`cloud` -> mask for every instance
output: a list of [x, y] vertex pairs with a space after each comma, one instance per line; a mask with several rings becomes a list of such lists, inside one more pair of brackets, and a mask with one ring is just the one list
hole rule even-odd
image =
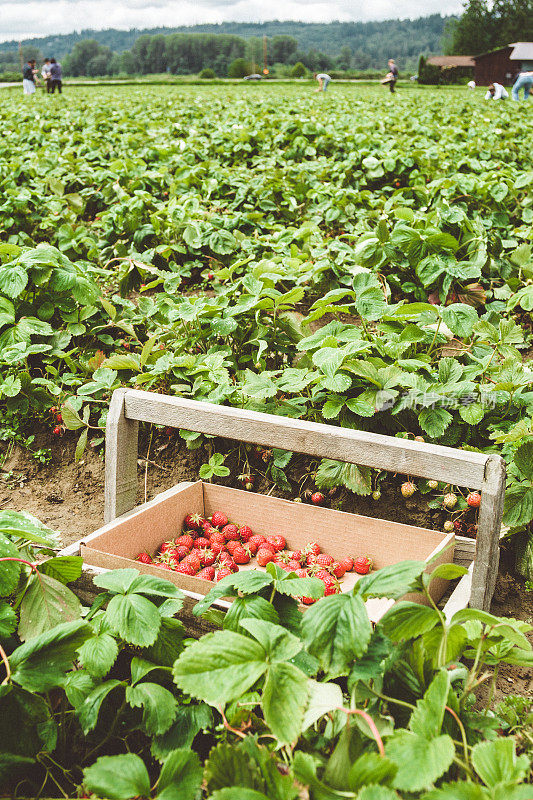
[[172, 27], [205, 23], [219, 23], [227, 21], [260, 22], [276, 19], [311, 22], [380, 20], [399, 17], [416, 17], [436, 13], [458, 13], [462, 8], [461, 0], [407, 0], [399, 7], [395, 0], [374, 0], [356, 4], [351, 0], [272, 0], [266, 5], [263, 0], [0, 0], [0, 40], [23, 39], [79, 31], [83, 29]]

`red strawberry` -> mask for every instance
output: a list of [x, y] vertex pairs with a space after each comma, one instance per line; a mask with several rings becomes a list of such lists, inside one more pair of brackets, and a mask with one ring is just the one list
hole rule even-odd
[[255, 556], [259, 548], [260, 547], [256, 544], [258, 543], [252, 542], [251, 540], [246, 543], [246, 545], [252, 556]]
[[184, 526], [190, 529], [198, 531], [202, 530], [203, 517], [199, 514], [188, 514], [184, 520]]
[[340, 593], [340, 588], [334, 584], [330, 584], [332, 585], [327, 585], [325, 589], [324, 596], [328, 596], [333, 594]]
[[240, 537], [243, 542], [248, 542], [253, 535], [252, 529], [249, 526], [245, 525], [240, 527], [239, 532]]
[[453, 528], [457, 534], [461, 534], [463, 531], [463, 524], [462, 520], [458, 519], [457, 519], [453, 521]]
[[477, 492], [470, 492], [467, 497], [467, 503], [469, 507], [475, 508], [479, 508], [481, 501], [481, 495]]
[[317, 556], [312, 553], [309, 553], [306, 557], [305, 561], [308, 566], [315, 564]]
[[300, 598], [302, 603], [306, 605], [310, 605], [315, 603], [316, 601], [315, 599], [307, 597], [303, 597], [301, 598]]
[[204, 548], [209, 548], [211, 544], [210, 540], [204, 537], [198, 537], [195, 541], [195, 548], [199, 549]]
[[325, 570], [319, 570], [314, 577], [316, 577], [323, 581], [326, 586], [332, 585], [336, 582], [333, 577], [330, 573]]
[[211, 524], [215, 527], [222, 528], [228, 524], [228, 520], [227, 516], [220, 512], [214, 512], [211, 518]]
[[226, 547], [227, 551], [233, 555], [235, 549], [241, 546], [241, 544], [239, 541], [231, 540], [227, 542]]
[[289, 560], [287, 565], [291, 570], [295, 570], [295, 571], [300, 569], [300, 562], [296, 560], [292, 559], [290, 560]]
[[192, 576], [196, 574], [197, 570], [196, 570], [189, 564], [184, 561], [177, 565], [176, 569], [174, 570], [178, 573]]
[[192, 552], [187, 556], [186, 556], [181, 563], [180, 566], [185, 565], [190, 566], [193, 571], [192, 575], [193, 574], [197, 573], [200, 569], [202, 565], [200, 558], [196, 553]]
[[301, 568], [295, 571], [298, 578], [304, 578], [308, 577], [308, 575], [307, 570]]
[[321, 553], [316, 556], [316, 563], [322, 566], [327, 567], [331, 566], [334, 561], [333, 557], [324, 553]]
[[221, 532], [224, 536], [226, 541], [233, 540], [239, 540], [239, 531], [237, 526], [233, 524], [228, 524], [223, 527]]
[[250, 555], [246, 548], [241, 545], [238, 545], [233, 552], [233, 557], [236, 564], [245, 564], [249, 563], [250, 559]]
[[53, 432], [54, 435], [60, 435], [61, 433], [61, 429], [59, 426], [55, 426], [57, 427], [54, 427]]
[[259, 547], [264, 544], [267, 540], [265, 539], [267, 538], [260, 534], [255, 534], [250, 537], [249, 542], [255, 544]]
[[291, 551], [287, 554], [290, 560], [295, 560], [300, 562], [302, 559], [302, 555], [301, 551], [297, 550], [295, 551]]
[[209, 538], [214, 535], [216, 534], [220, 534], [221, 535], [219, 530], [211, 525], [209, 522], [208, 524], [203, 530], [205, 536]]
[[196, 577], [209, 581], [213, 581], [215, 577], [215, 568], [211, 565], [204, 567], [201, 571], [197, 573]]
[[211, 545], [215, 544], [219, 544], [224, 547], [226, 541], [224, 535], [220, 532], [214, 529], [213, 528], [213, 533], [209, 537], [209, 541]]
[[209, 520], [203, 520], [201, 523], [201, 527], [205, 532], [213, 527], [212, 524]]
[[354, 569], [356, 573], [361, 574], [367, 574], [371, 570], [372, 566], [372, 561], [367, 557], [358, 557], [354, 562]]
[[317, 542], [312, 542], [305, 546], [304, 552], [307, 554], [312, 554], [316, 556], [317, 555], [321, 552], [321, 549]]
[[320, 492], [316, 492], [311, 495], [311, 502], [315, 505], [320, 506], [324, 504], [325, 500], [325, 496]]
[[205, 549], [201, 551], [200, 559], [202, 567], [211, 567], [214, 563], [216, 559], [216, 555], [211, 549]]
[[168, 563], [163, 562], [159, 562], [155, 564], [155, 565], [161, 568], [169, 570], [173, 570], [176, 568], [175, 567]]
[[223, 545], [219, 543], [213, 542], [211, 545], [211, 551], [217, 556], [224, 550], [224, 546]]
[[161, 546], [160, 547], [160, 553], [164, 553], [165, 552], [170, 548], [175, 546], [176, 542], [173, 540], [169, 540], [164, 542], [163, 542]]
[[271, 561], [272, 561], [274, 557], [274, 553], [269, 549], [262, 547], [257, 551], [257, 561], [259, 565], [263, 567], [267, 565]]
[[344, 567], [345, 571], [345, 572], [349, 572], [353, 570], [354, 564], [354, 560], [350, 557], [345, 557], [338, 562]]
[[274, 556], [277, 553], [276, 549], [272, 543], [268, 541], [266, 541], [262, 545], [261, 544], [259, 549], [265, 549], [271, 551]]
[[346, 570], [342, 564], [342, 563], [338, 562], [334, 562], [331, 566], [331, 570], [337, 579], [341, 579], [344, 575], [346, 571]]
[[267, 542], [274, 546], [275, 550], [279, 552], [285, 548], [286, 542], [285, 538], [282, 535], [278, 534], [267, 537]]
[[148, 564], [152, 563], [152, 559], [148, 553], [146, 552], [141, 552], [136, 558], [135, 560], [141, 563]]
[[184, 534], [176, 539], [175, 544], [178, 545], [182, 545], [186, 547], [190, 550], [194, 546], [194, 541], [193, 537], [189, 534]]
[[221, 580], [222, 578], [227, 577], [227, 576], [232, 574], [232, 570], [226, 568], [222, 568], [217, 571], [216, 576], [216, 580], [217, 582]]

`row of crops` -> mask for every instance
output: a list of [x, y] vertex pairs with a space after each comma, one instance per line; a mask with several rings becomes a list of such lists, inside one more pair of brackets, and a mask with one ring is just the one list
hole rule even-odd
[[[283, 415], [504, 455], [509, 466], [504, 521], [517, 546], [521, 572], [533, 579], [533, 371], [530, 367], [533, 299], [531, 117], [529, 109], [465, 97], [454, 91], [381, 93], [378, 89], [343, 87], [320, 97], [296, 87], [228, 87], [70, 90], [59, 100], [5, 93], [0, 111], [0, 439], [29, 443], [37, 424], [46, 424], [56, 437], [78, 435], [77, 456], [102, 442], [110, 393], [123, 385]], [[514, 695], [495, 705], [499, 670], [531, 668], [530, 624], [470, 608], [446, 618], [432, 600], [425, 561], [405, 561], [361, 576], [352, 592], [331, 593], [315, 575], [300, 577], [276, 564], [226, 575], [192, 611], [215, 629], [193, 641], [187, 635], [192, 613], [179, 588], [158, 576], [120, 569], [97, 576], [90, 609], [66, 586], [81, 575], [81, 557], [57, 556], [58, 536], [29, 515], [0, 510], [0, 788], [11, 796], [181, 800], [531, 800], [533, 729], [529, 699]], [[254, 489], [253, 464], [260, 463], [265, 490], [299, 494], [288, 452], [229, 452], [221, 442], [180, 430], [183, 443], [204, 453], [203, 479], [226, 477], [235, 465], [245, 488]], [[325, 459], [311, 470], [317, 487], [379, 497], [381, 474]], [[426, 494], [430, 507], [476, 514], [448, 485], [409, 481], [401, 487]], [[427, 606], [400, 600], [373, 626], [364, 602], [376, 598], [400, 599], [413, 590], [425, 594]], [[458, 579], [467, 571], [456, 564], [439, 566], [432, 577]], [[222, 596], [234, 599], [226, 614], [214, 605]], [[319, 600], [303, 611], [298, 599]]]

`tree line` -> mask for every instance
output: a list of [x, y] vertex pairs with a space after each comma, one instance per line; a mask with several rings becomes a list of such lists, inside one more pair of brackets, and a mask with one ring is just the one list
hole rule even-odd
[[[204, 25], [178, 29], [156, 29], [148, 31], [82, 31], [84, 35], [74, 34], [36, 39], [23, 43], [23, 51], [30, 49], [35, 57], [52, 56], [61, 58], [65, 72], [73, 75], [132, 74], [168, 71], [174, 74], [194, 73], [209, 68], [221, 77], [226, 77], [230, 66], [237, 59], [244, 59], [251, 66], [263, 63], [263, 36], [267, 37], [269, 65], [278, 64], [291, 67], [300, 61], [309, 70], [359, 69], [383, 69], [389, 57], [395, 57], [402, 68], [414, 70], [420, 53], [438, 53], [447, 18], [436, 14], [414, 20], [394, 20], [364, 23], [307, 23], [274, 21], [266, 23], [225, 23], [218, 25]], [[0, 43], [0, 69], [18, 69], [20, 65], [15, 42]]]
[[476, 55], [506, 46], [517, 41], [533, 41], [533, 0], [475, 0], [467, 0], [464, 12], [459, 19], [448, 23], [446, 34], [446, 50], [449, 54]]

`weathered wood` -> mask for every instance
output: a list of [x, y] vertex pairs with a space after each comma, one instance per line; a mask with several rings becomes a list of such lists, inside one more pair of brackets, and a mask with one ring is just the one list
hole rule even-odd
[[472, 576], [472, 584], [470, 600], [470, 605], [488, 612], [496, 584], [499, 560], [499, 543], [505, 491], [505, 479], [506, 475], [505, 462], [498, 456], [491, 455], [487, 463], [485, 477], [481, 485], [481, 503], [479, 511], [478, 526], [476, 542], [476, 552]]
[[110, 404], [106, 427], [105, 482], [104, 522], [109, 522], [135, 506], [137, 487], [138, 427], [138, 421], [127, 418], [124, 413], [124, 401], [128, 389], [116, 389], [113, 394]]
[[435, 479], [460, 486], [480, 487], [484, 477], [488, 455], [340, 427], [185, 399], [160, 395], [133, 389], [125, 392], [125, 415], [129, 419], [177, 427], [243, 441], [371, 467], [413, 476]]
[[443, 613], [447, 620], [449, 621], [457, 611], [464, 609], [469, 605], [471, 595], [472, 577], [474, 566], [474, 562], [472, 562], [467, 573], [460, 580], [444, 606]]

